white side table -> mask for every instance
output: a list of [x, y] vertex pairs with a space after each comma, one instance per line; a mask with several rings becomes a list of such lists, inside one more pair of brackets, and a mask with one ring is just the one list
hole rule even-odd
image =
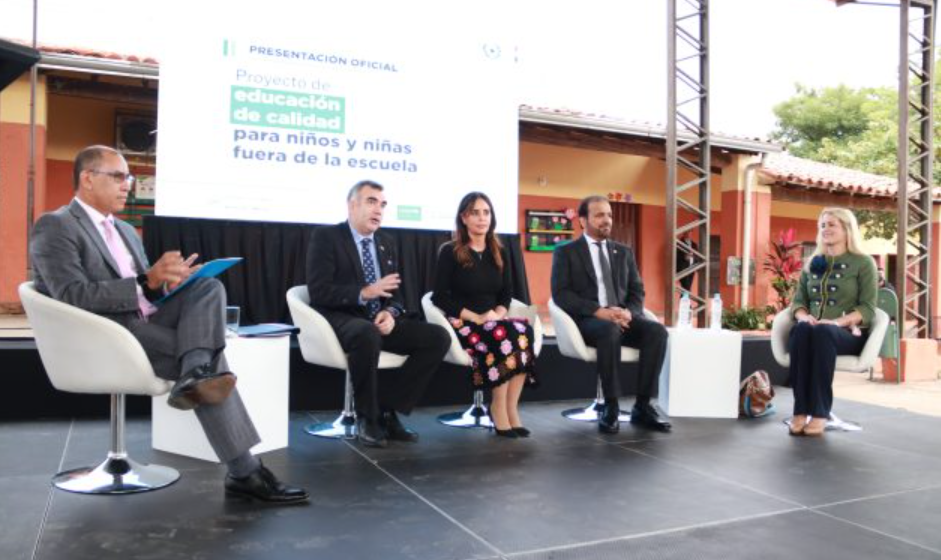
[[[261, 442], [251, 449], [256, 454], [287, 447], [288, 443], [289, 399], [289, 335], [271, 338], [249, 338], [235, 337], [227, 338], [225, 354], [231, 369], [238, 377], [236, 386], [251, 418], [261, 438]], [[167, 406], [167, 394], [152, 399], [152, 445], [154, 449], [214, 462], [220, 461], [212, 449], [193, 411], [181, 411]]]
[[669, 338], [667, 354], [660, 377], [658, 403], [669, 417], [737, 418], [740, 380], [742, 337], [740, 332], [725, 330], [697, 329], [689, 328], [669, 328]]

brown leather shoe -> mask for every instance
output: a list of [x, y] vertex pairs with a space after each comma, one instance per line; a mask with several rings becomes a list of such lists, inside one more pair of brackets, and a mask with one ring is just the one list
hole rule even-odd
[[804, 430], [807, 424], [806, 415], [795, 415], [791, 420], [789, 428], [789, 434], [793, 436], [798, 436], [803, 435]]
[[171, 390], [167, 401], [169, 406], [182, 410], [191, 410], [203, 404], [218, 404], [223, 402], [231, 393], [236, 383], [236, 376], [230, 372], [213, 372], [210, 366], [206, 364], [195, 368], [184, 374], [175, 384]]
[[804, 428], [803, 433], [805, 436], [816, 437], [822, 436], [824, 434], [828, 418], [822, 418], [814, 417]]

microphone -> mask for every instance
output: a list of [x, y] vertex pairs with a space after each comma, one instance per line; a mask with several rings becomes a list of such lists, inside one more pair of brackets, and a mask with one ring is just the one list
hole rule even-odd
[[812, 273], [816, 274], [821, 275], [825, 274], [829, 268], [830, 264], [827, 258], [823, 255], [818, 255], [813, 257], [810, 263], [809, 269]]

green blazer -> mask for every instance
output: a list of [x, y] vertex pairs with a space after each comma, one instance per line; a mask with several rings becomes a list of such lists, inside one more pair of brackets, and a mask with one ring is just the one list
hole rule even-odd
[[834, 258], [827, 257], [827, 270], [821, 274], [811, 272], [808, 265], [802, 272], [791, 306], [792, 313], [803, 308], [818, 319], [837, 319], [845, 314], [859, 311], [863, 319], [862, 327], [869, 327], [875, 312], [877, 297], [877, 279], [875, 262], [870, 256], [847, 253]]

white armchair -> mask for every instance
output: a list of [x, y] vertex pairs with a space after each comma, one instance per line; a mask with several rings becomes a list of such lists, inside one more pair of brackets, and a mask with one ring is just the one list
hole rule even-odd
[[[286, 295], [288, 306], [295, 326], [299, 328], [298, 341], [304, 360], [311, 364], [344, 370], [346, 375], [343, 411], [334, 422], [311, 424], [305, 428], [306, 433], [320, 437], [352, 439], [356, 437], [354, 394], [347, 358], [332, 327], [323, 316], [311, 307], [308, 290], [304, 284], [290, 288]], [[378, 369], [400, 368], [408, 357], [388, 352], [381, 352]]]
[[111, 394], [111, 446], [105, 461], [96, 467], [85, 467], [58, 473], [53, 479], [53, 484], [60, 489], [80, 493], [103, 494], [121, 494], [143, 492], [168, 486], [180, 478], [179, 472], [168, 467], [141, 464], [128, 457], [125, 447], [125, 394], [157, 396], [165, 394], [173, 384], [157, 377], [141, 345], [127, 329], [112, 320], [58, 301], [39, 293], [30, 281], [19, 285], [19, 294], [31, 326], [43, 365], [53, 386], [63, 392]]
[[[888, 314], [877, 308], [870, 329], [869, 337], [860, 355], [841, 355], [837, 357], [836, 369], [845, 371], [862, 372], [868, 371], [878, 358], [889, 322]], [[771, 337], [772, 352], [776, 360], [781, 366], [786, 368], [790, 366], [790, 357], [788, 349], [788, 341], [790, 332], [795, 322], [789, 308], [777, 314], [773, 321]]]
[[[560, 353], [564, 356], [574, 359], [592, 363], [597, 361], [597, 353], [596, 349], [586, 344], [573, 318], [550, 299], [548, 305]], [[590, 422], [597, 421], [598, 415], [604, 405], [604, 400], [600, 377], [598, 381], [596, 398], [588, 407], [564, 410], [561, 414], [569, 419]], [[639, 350], [622, 346], [621, 351], [621, 363], [637, 362], [639, 358]], [[619, 415], [620, 421], [626, 422], [630, 421], [630, 414], [622, 410]], [[658, 322], [657, 316], [645, 308], [644, 313], [646, 318]]]
[[[461, 345], [454, 330], [449, 323], [443, 311], [434, 305], [432, 301], [433, 292], [427, 292], [422, 299], [422, 305], [426, 321], [444, 328], [449, 334], [451, 338], [451, 345], [448, 353], [445, 357], [445, 361], [454, 365], [471, 367], [472, 363], [470, 358]], [[487, 413], [487, 408], [483, 401], [483, 391], [478, 389], [474, 391], [473, 404], [464, 412], [447, 413], [438, 417], [438, 421], [447, 426], [469, 428], [476, 427], [491, 428], [491, 423]], [[536, 309], [513, 298], [508, 313], [508, 317], [525, 317], [533, 327], [534, 340], [533, 347], [534, 354], [538, 356], [541, 350], [543, 342], [543, 328]]]
[[[890, 320], [888, 315], [880, 309], [876, 309], [870, 329], [869, 337], [862, 351], [858, 356], [852, 355], [841, 355], [837, 357], [835, 369], [844, 371], [865, 372], [870, 369], [878, 358]], [[789, 308], [778, 313], [773, 320], [771, 336], [771, 342], [772, 352], [779, 365], [786, 368], [790, 367], [790, 357], [788, 349], [788, 342], [790, 333], [795, 322]], [[827, 429], [854, 429], [852, 424], [846, 424], [831, 411]]]

